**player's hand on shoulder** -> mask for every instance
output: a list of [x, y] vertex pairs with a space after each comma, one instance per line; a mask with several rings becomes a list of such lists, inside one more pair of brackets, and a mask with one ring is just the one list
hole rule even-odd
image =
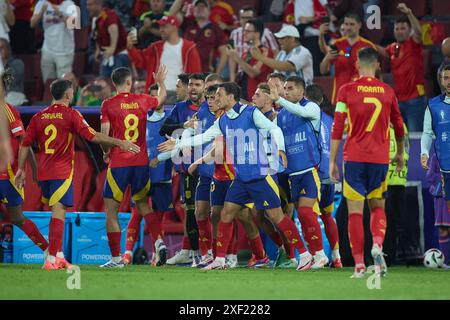
[[429, 157], [425, 154], [422, 154], [421, 157], [421, 164], [423, 169], [427, 170], [429, 169], [428, 165], [428, 161]]

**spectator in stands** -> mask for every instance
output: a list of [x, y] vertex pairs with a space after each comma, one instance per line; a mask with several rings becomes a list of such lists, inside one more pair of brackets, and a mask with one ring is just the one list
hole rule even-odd
[[6, 39], [0, 37], [0, 57], [3, 62], [5, 69], [9, 69], [14, 79], [7, 89], [8, 92], [15, 92], [24, 93], [24, 64], [22, 60], [13, 57], [10, 44]]
[[[244, 40], [244, 31], [243, 33], [244, 25], [249, 21], [255, 19], [256, 15], [256, 9], [250, 6], [246, 6], [241, 9], [239, 15], [240, 27], [232, 31], [231, 34], [230, 39], [234, 46], [238, 54], [242, 59], [244, 52], [248, 52], [250, 46]], [[261, 41], [262, 45], [266, 47], [271, 49], [274, 55], [278, 55], [277, 54], [279, 50], [278, 44], [272, 32], [267, 28], [265, 28], [262, 37]], [[236, 77], [236, 63], [232, 60], [229, 61], [230, 73], [230, 81], [234, 82]], [[241, 70], [240, 66], [238, 70]]]
[[237, 82], [242, 88], [247, 88], [242, 91], [243, 99], [248, 100], [252, 98], [258, 86], [258, 84], [265, 81], [267, 77], [272, 71], [272, 69], [260, 61], [253, 58], [250, 49], [253, 47], [259, 48], [264, 56], [273, 59], [273, 53], [271, 49], [262, 45], [262, 38], [264, 30], [264, 25], [262, 21], [258, 20], [249, 20], [244, 26], [244, 40], [248, 45], [248, 49], [244, 53], [242, 58], [237, 52], [238, 51], [230, 46], [227, 47], [227, 55], [236, 63], [241, 67], [242, 71], [238, 73]]
[[139, 26], [138, 30], [139, 40], [138, 48], [142, 49], [148, 47], [152, 43], [161, 39], [160, 33], [159, 26], [157, 22], [164, 16], [168, 16], [169, 12], [164, 10], [166, 5], [166, 0], [151, 0], [150, 5], [151, 9], [140, 16], [139, 21]]
[[294, 9], [295, 23], [299, 28], [301, 36], [310, 37], [314, 37], [319, 36], [319, 28], [323, 18], [328, 16], [328, 0], [295, 0]]
[[153, 73], [156, 72], [160, 64], [170, 66], [165, 82], [168, 95], [166, 101], [167, 104], [176, 103], [176, 97], [175, 92], [178, 75], [182, 73], [194, 73], [201, 72], [201, 64], [200, 57], [194, 42], [181, 38], [178, 33], [179, 21], [173, 16], [166, 16], [157, 22], [159, 23], [162, 40], [153, 43], [147, 48], [142, 50], [134, 47], [136, 40], [130, 34], [128, 37], [128, 51], [130, 59], [136, 68], [141, 68], [146, 69], [147, 75], [146, 88], [149, 88], [154, 82]]
[[104, 3], [105, 7], [106, 7], [114, 11], [117, 15], [119, 19], [123, 26], [127, 29], [131, 28], [132, 24], [132, 16], [131, 18], [133, 2], [135, 0], [119, 0], [121, 1], [113, 0], [102, 0]]
[[330, 18], [331, 22], [337, 24], [340, 20], [345, 18], [349, 12], [353, 12], [359, 17], [359, 21], [364, 21], [364, 14], [363, 3], [368, 1], [366, 0], [339, 0], [334, 4]]
[[345, 36], [335, 41], [334, 48], [327, 47], [328, 51], [320, 65], [320, 70], [323, 75], [329, 73], [331, 66], [334, 65], [335, 71], [333, 86], [332, 97], [331, 99], [334, 106], [336, 103], [336, 96], [339, 89], [342, 85], [349, 82], [358, 76], [358, 72], [356, 68], [357, 54], [360, 49], [367, 47], [376, 48], [374, 44], [368, 40], [360, 36], [360, 31], [362, 24], [359, 15], [352, 13], [346, 13], [344, 20]]
[[[203, 72], [213, 72], [221, 74], [225, 67], [227, 62], [226, 48], [227, 40], [225, 34], [217, 24], [209, 20], [210, 12], [210, 8], [207, 0], [197, 0], [193, 1], [194, 7], [193, 17], [183, 17], [180, 11], [174, 13], [182, 23], [181, 28], [183, 31], [184, 38], [195, 42], [199, 52], [201, 60]], [[179, 0], [177, 0], [173, 5], [170, 11], [172, 13], [174, 8]]]
[[188, 88], [189, 78], [189, 74], [183, 73], [178, 75], [178, 80], [177, 78], [175, 93], [176, 91], [176, 101], [184, 101], [188, 99]]
[[133, 84], [133, 93], [139, 94], [146, 93], [146, 89], [145, 91], [146, 85], [146, 79], [144, 78], [136, 78], [136, 79]]
[[330, 46], [334, 45], [336, 39], [347, 36], [346, 35], [346, 29], [343, 20], [338, 23], [337, 28], [337, 32], [332, 33], [331, 28], [332, 28], [329, 22], [322, 23], [319, 28], [319, 36], [318, 43], [320, 51], [324, 54], [327, 54], [328, 51]]
[[427, 102], [425, 95], [425, 88], [422, 39], [422, 30], [421, 25], [410, 9], [404, 3], [400, 3], [397, 8], [408, 17], [397, 18], [394, 27], [394, 35], [396, 42], [392, 43], [385, 48], [377, 46], [379, 53], [389, 59], [391, 63], [391, 69], [393, 77], [393, 85], [399, 104], [402, 116], [410, 132], [422, 131], [423, 127], [423, 121]]
[[67, 29], [66, 22], [72, 13], [74, 2], [70, 0], [59, 1], [55, 0], [39, 0], [36, 5], [30, 23], [31, 27], [35, 28], [41, 20], [44, 33], [44, 39], [41, 51], [41, 70], [44, 84], [49, 79], [61, 77], [64, 73], [71, 72], [74, 59], [75, 46], [74, 33], [73, 29]]
[[32, 17], [35, 4], [35, 1], [25, 0], [9, 0], [14, 8], [15, 23], [10, 29], [10, 41], [13, 54], [30, 54], [35, 52], [35, 34], [34, 29], [31, 28], [30, 22]]
[[224, 31], [227, 36], [229, 36], [231, 31], [237, 27], [238, 23], [233, 7], [225, 1], [209, 0], [208, 1], [211, 9], [209, 17], [210, 20], [215, 23]]
[[134, 25], [138, 22], [142, 14], [143, 14], [151, 10], [150, 0], [135, 0], [133, 6], [131, 13], [132, 19]]
[[65, 80], [67, 80], [71, 81], [73, 90], [74, 90], [73, 97], [73, 99], [71, 103], [72, 106], [76, 105], [80, 97], [81, 93], [81, 89], [79, 85], [79, 81], [75, 74], [73, 72], [70, 72], [63, 74], [61, 78]]
[[158, 83], [157, 85], [156, 83], [151, 86], [150, 85], [149, 91], [149, 95], [152, 96], [156, 97], [158, 96], [158, 92], [159, 88]]
[[76, 104], [78, 106], [101, 106], [102, 102], [113, 95], [111, 87], [107, 81], [103, 78], [98, 78], [84, 87], [83, 87], [81, 91], [80, 96]]
[[125, 29], [119, 18], [114, 10], [108, 8], [104, 5], [102, 0], [87, 0], [87, 8], [91, 18], [96, 18], [93, 27], [93, 37], [96, 42], [96, 49], [95, 54], [96, 60], [101, 60], [100, 76], [107, 78], [111, 75], [113, 69], [120, 67], [128, 67], [130, 64], [126, 50], [127, 40], [127, 34]]
[[9, 0], [0, 0], [0, 38], [6, 39], [6, 40], [10, 41], [9, 35], [10, 27], [14, 25], [15, 23], [15, 16], [13, 11], [13, 7]]
[[445, 88], [443, 86], [441, 82], [441, 76], [442, 72], [445, 67], [450, 65], [450, 37], [449, 37], [445, 39], [444, 39], [441, 46], [441, 50], [444, 57], [444, 59], [438, 69], [437, 74], [437, 81], [440, 87], [441, 91], [441, 92], [445, 92]]
[[300, 44], [300, 34], [296, 27], [289, 25], [284, 25], [282, 28], [275, 36], [279, 41], [281, 50], [275, 59], [264, 56], [260, 49], [254, 47], [251, 51], [253, 57], [274, 70], [283, 73], [286, 77], [293, 76], [299, 76], [303, 78], [307, 85], [311, 84], [314, 76], [313, 69], [313, 59], [309, 50]]

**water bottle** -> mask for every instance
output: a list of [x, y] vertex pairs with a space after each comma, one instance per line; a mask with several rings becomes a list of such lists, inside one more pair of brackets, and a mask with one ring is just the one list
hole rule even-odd
[[3, 263], [12, 263], [13, 257], [13, 246], [12, 229], [12, 225], [10, 224], [4, 224], [2, 227], [1, 238], [0, 236], [2, 250], [3, 252]]

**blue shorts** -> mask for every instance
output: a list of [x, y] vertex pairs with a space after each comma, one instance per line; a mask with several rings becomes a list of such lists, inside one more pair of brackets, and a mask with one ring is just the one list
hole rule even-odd
[[281, 202], [283, 207], [290, 203], [293, 203], [292, 199], [290, 183], [289, 182], [289, 174], [280, 173], [278, 174], [277, 175], [278, 183], [280, 194]]
[[334, 205], [335, 185], [333, 184], [322, 184], [321, 187], [321, 196], [319, 204], [320, 211], [326, 213], [332, 213], [334, 209]]
[[148, 166], [134, 166], [132, 167], [126, 167], [108, 168], [103, 193], [104, 198], [113, 199], [118, 202], [122, 201], [126, 189], [130, 184], [132, 199], [134, 201], [138, 201], [146, 197], [150, 189], [150, 171]]
[[213, 180], [211, 184], [210, 196], [210, 200], [211, 206], [223, 206], [225, 201], [226, 196], [229, 188], [230, 188], [232, 181], [233, 180], [225, 181], [221, 181], [214, 179]]
[[14, 184], [9, 181], [11, 180], [0, 180], [0, 200], [5, 206], [10, 207], [21, 205], [23, 202], [24, 197], [24, 193], [23, 189], [20, 189], [16, 188]]
[[152, 203], [152, 209], [156, 211], [163, 212], [170, 211], [174, 209], [172, 195], [172, 183], [156, 183], [151, 185], [149, 193]]
[[231, 185], [226, 195], [225, 202], [229, 202], [237, 204], [243, 207], [250, 207], [253, 202], [257, 210], [266, 210], [281, 207], [281, 201], [279, 195], [279, 190], [275, 177], [268, 175], [265, 179], [261, 179], [245, 183], [239, 180], [234, 180]]
[[211, 178], [204, 176], [200, 176], [196, 189], [195, 197], [195, 201], [203, 201], [210, 202], [210, 196], [211, 188], [212, 178]]
[[344, 162], [344, 173], [343, 194], [346, 199], [357, 201], [363, 201], [367, 196], [367, 199], [384, 199], [386, 194], [387, 186], [387, 178], [388, 164], [381, 164], [357, 162]]
[[49, 180], [43, 181], [39, 181], [39, 185], [42, 191], [42, 197], [41, 201], [45, 204], [47, 204], [51, 207], [57, 203], [60, 203], [67, 207], [73, 207], [73, 191], [72, 176], [67, 179]]
[[446, 173], [442, 172], [443, 187], [444, 193], [444, 197], [446, 201], [450, 201], [450, 173]]
[[320, 179], [316, 169], [312, 169], [314, 170], [302, 174], [294, 175], [290, 175], [289, 179], [291, 187], [292, 196], [292, 200], [296, 202], [302, 197], [320, 200]]

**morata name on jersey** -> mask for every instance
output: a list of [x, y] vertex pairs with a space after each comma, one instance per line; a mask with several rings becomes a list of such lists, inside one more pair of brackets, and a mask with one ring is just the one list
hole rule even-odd
[[368, 86], [358, 85], [357, 88], [357, 92], [370, 93], [385, 93], [385, 91], [383, 87], [377, 86]]

